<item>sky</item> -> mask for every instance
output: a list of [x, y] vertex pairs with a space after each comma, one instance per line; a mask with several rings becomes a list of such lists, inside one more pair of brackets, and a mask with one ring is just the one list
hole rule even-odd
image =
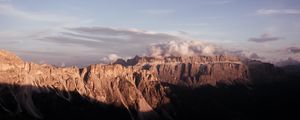
[[[190, 51], [204, 53], [215, 53], [222, 50], [251, 58], [273, 63], [286, 60], [295, 61], [300, 61], [300, 0], [0, 0], [0, 49], [12, 51], [25, 60], [40, 63], [45, 63], [59, 65], [76, 65], [80, 66], [107, 61], [120, 57], [127, 58], [137, 55], [150, 55], [147, 53], [157, 53], [157, 50], [162, 51], [166, 48], [170, 51], [178, 50], [181, 51]], [[194, 42], [182, 42], [184, 41], [196, 41]]]

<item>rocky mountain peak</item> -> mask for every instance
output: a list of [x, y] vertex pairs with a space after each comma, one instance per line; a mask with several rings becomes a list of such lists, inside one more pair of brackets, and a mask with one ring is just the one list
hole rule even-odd
[[0, 63], [21, 63], [22, 61], [22, 59], [17, 56], [13, 53], [9, 52], [5, 50], [0, 49]]
[[7, 70], [12, 69], [17, 67], [21, 67], [19, 66], [23, 64], [23, 62], [21, 58], [20, 58], [14, 54], [10, 52], [3, 50], [0, 49], [0, 70]]

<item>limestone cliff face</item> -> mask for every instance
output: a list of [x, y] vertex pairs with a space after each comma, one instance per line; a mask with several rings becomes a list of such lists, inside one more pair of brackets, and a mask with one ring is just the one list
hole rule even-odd
[[[13, 112], [5, 106], [7, 105], [1, 104], [1, 95], [9, 89], [10, 93], [17, 104], [17, 110], [20, 111], [23, 109], [36, 118], [43, 118], [43, 114], [37, 108], [32, 97], [33, 94], [40, 93], [54, 92], [66, 101], [72, 102], [72, 94], [60, 92], [61, 91], [75, 92], [85, 97], [88, 101], [97, 102], [118, 106], [126, 109], [132, 119], [173, 119], [176, 113], [172, 109], [173, 106], [169, 97], [170, 91], [167, 84], [178, 85], [182, 85], [195, 87], [203, 85], [215, 85], [219, 83], [231, 84], [236, 82], [245, 83], [251, 82], [251, 78], [249, 75], [249, 67], [237, 58], [228, 56], [205, 56], [183, 57], [166, 57], [162, 58], [146, 57], [136, 57], [127, 61], [119, 59], [113, 64], [95, 64], [84, 68], [70, 67], [56, 67], [44, 64], [37, 64], [23, 61], [18, 57], [11, 53], [1, 50], [0, 53], [0, 83], [4, 84], [24, 86], [35, 86], [20, 90], [16, 88], [0, 88], [0, 107], [8, 112]], [[46, 89], [37, 89], [37, 87], [41, 87]]]
[[235, 57], [225, 56], [219, 55], [221, 56], [204, 56], [182, 57], [166, 57], [162, 58], [146, 57], [136, 57], [132, 59], [125, 61], [118, 60], [115, 64], [121, 64], [125, 66], [133, 66], [137, 69], [143, 69], [148, 70], [162, 82], [165, 82], [178, 85], [181, 84], [190, 86], [209, 85], [215, 85], [218, 83], [232, 84], [234, 82], [242, 82], [246, 83], [249, 82], [248, 70], [246, 65], [239, 60], [239, 59]]

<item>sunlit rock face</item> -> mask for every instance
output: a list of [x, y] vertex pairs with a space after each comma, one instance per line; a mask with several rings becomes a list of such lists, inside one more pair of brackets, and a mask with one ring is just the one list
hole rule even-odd
[[[1, 51], [0, 54], [0, 83], [3, 84], [23, 86], [35, 86], [33, 87], [26, 87], [26, 89], [21, 89], [9, 88], [14, 97], [18, 107], [18, 113], [23, 109], [36, 118], [43, 118], [43, 114], [37, 109], [31, 96], [36, 93], [50, 92], [52, 90], [56, 90], [55, 94], [68, 101], [72, 102], [72, 96], [68, 92], [76, 92], [93, 102], [98, 102], [106, 104], [118, 106], [126, 109], [132, 119], [157, 119], [161, 117], [171, 117], [166, 112], [163, 114], [158, 113], [153, 109], [162, 104], [167, 104], [169, 100], [161, 84], [156, 77], [151, 74], [150, 71], [134, 69], [134, 67], [125, 67], [121, 65], [105, 65], [99, 64], [91, 65], [85, 68], [70, 67], [66, 68], [54, 67], [50, 65], [43, 65], [32, 63], [24, 62], [12, 53]], [[3, 105], [1, 105], [3, 109], [12, 112]], [[0, 92], [6, 92], [7, 89], [0, 89]], [[164, 108], [162, 108], [156, 111], [164, 111]], [[67, 91], [67, 93], [61, 92], [59, 91]], [[38, 89], [39, 87], [44, 89]]]
[[[72, 103], [74, 98], [73, 93], [79, 94], [86, 100], [90, 102], [100, 103], [114, 106], [124, 108], [124, 112], [128, 113], [129, 118], [142, 120], [151, 119], [175, 119], [176, 113], [173, 108], [176, 103], [172, 103], [169, 96], [173, 94], [168, 85], [173, 85], [193, 87], [198, 87], [204, 85], [216, 86], [219, 83], [230, 85], [236, 83], [248, 84], [252, 82], [251, 72], [248, 66], [251, 62], [245, 63], [235, 57], [221, 55], [217, 56], [169, 57], [136, 57], [127, 61], [119, 59], [114, 64], [95, 64], [84, 68], [70, 67], [55, 67], [51, 65], [43, 64], [37, 64], [23, 61], [12, 53], [0, 50], [0, 83], [9, 85], [28, 86], [24, 89], [20, 89], [16, 87], [6, 87], [0, 86], [0, 108], [9, 113], [18, 113], [24, 111], [32, 116], [36, 118], [44, 118], [43, 112], [42, 108], [38, 108], [36, 104], [36, 99], [32, 99], [34, 95], [44, 93], [54, 93], [59, 97], [68, 102]], [[5, 104], [4, 97], [9, 94], [16, 105], [13, 109]], [[252, 72], [258, 70], [255, 68], [251, 67]], [[263, 72], [268, 70], [259, 70]]]
[[203, 56], [181, 57], [165, 57], [161, 58], [149, 57], [137, 57], [130, 59], [126, 62], [119, 60], [114, 64], [121, 64], [125, 66], [132, 66], [136, 69], [148, 70], [162, 82], [166, 82], [171, 84], [192, 86], [209, 85], [215, 85], [218, 83], [233, 84], [231, 83], [237, 82], [248, 83], [249, 79], [247, 66], [241, 61], [237, 57], [225, 56], [219, 55], [221, 56]]

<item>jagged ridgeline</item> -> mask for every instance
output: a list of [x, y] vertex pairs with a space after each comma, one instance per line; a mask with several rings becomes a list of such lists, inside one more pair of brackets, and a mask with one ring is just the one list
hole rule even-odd
[[[223, 86], [239, 86], [246, 89], [245, 94], [248, 94], [248, 88], [256, 84], [267, 84], [271, 82], [283, 80], [284, 76], [284, 72], [280, 69], [275, 67], [271, 64], [248, 60], [241, 60], [237, 57], [220, 55], [218, 56], [199, 56], [185, 57], [175, 56], [158, 58], [152, 57], [135, 57], [126, 61], [121, 59], [118, 60], [112, 64], [95, 64], [84, 68], [72, 67], [56, 67], [51, 65], [26, 62], [8, 51], [0, 50], [0, 118], [5, 119], [54, 119], [65, 118], [82, 119], [98, 117], [104, 119], [135, 119], [139, 120], [150, 119], [185, 119], [187, 115], [193, 118], [193, 111], [190, 116], [185, 112], [186, 106], [192, 105], [189, 102], [196, 102], [195, 99], [201, 97], [202, 94], [194, 91], [206, 91], [202, 89], [209, 86], [209, 90]], [[212, 98], [208, 92], [205, 97]], [[227, 114], [235, 114], [231, 112]], [[239, 117], [244, 117], [243, 114]], [[238, 95], [233, 98], [239, 97]], [[203, 104], [208, 105], [204, 102]]]

